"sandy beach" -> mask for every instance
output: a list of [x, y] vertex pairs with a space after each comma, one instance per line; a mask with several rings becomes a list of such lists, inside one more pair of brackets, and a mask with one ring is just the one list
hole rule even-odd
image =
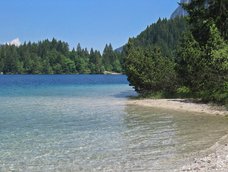
[[196, 103], [190, 100], [184, 99], [141, 99], [137, 100], [129, 100], [128, 103], [130, 105], [137, 105], [149, 107], [166, 109], [169, 110], [179, 111], [188, 112], [203, 113], [213, 115], [220, 115], [224, 116], [228, 115], [228, 112], [225, 108], [217, 106], [199, 103]]
[[[211, 171], [218, 171], [223, 172], [227, 171], [228, 167], [228, 134], [227, 134], [219, 140], [211, 147], [208, 149], [204, 150], [197, 155], [200, 155], [196, 157], [189, 163], [183, 164], [183, 167], [179, 170], [177, 171], [202, 171], [206, 172]], [[131, 105], [136, 105], [157, 108], [171, 110], [184, 112], [203, 113], [207, 115], [216, 115], [227, 116], [228, 112], [225, 108], [217, 106], [199, 103], [195, 103], [192, 101], [184, 99], [140, 99], [138, 100], [129, 100], [128, 104]]]

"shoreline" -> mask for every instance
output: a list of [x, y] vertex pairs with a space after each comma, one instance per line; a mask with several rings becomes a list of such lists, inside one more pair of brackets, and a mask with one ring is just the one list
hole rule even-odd
[[136, 105], [148, 107], [163, 109], [175, 111], [186, 112], [198, 113], [202, 114], [214, 115], [227, 116], [228, 114], [228, 112], [224, 107], [220, 106], [213, 105], [200, 103], [197, 103], [187, 99], [142, 99], [134, 100], [136, 99], [131, 99], [126, 103], [129, 105]]
[[104, 71], [104, 73], [102, 74], [107, 75], [123, 75], [123, 73], [119, 73], [110, 71]]
[[190, 171], [220, 171], [222, 172], [227, 170], [228, 168], [228, 134], [226, 134], [226, 135], [220, 138], [214, 145], [207, 149], [203, 150], [199, 152], [199, 156], [193, 159], [192, 159], [190, 163], [186, 163], [179, 171], [185, 171], [183, 172]]
[[[228, 131], [227, 134], [222, 137], [218, 140], [215, 140], [215, 144], [212, 146], [203, 150], [198, 152], [197, 156], [191, 159], [182, 166], [181, 169], [177, 170], [178, 171], [188, 172], [189, 171], [193, 172], [202, 171], [224, 171], [228, 169]], [[192, 113], [209, 115], [225, 117], [228, 115], [228, 111], [225, 108], [218, 106], [208, 104], [198, 103], [185, 99], [141, 99], [137, 100], [131, 99], [126, 103], [129, 105], [135, 105], [148, 107], [167, 110]]]

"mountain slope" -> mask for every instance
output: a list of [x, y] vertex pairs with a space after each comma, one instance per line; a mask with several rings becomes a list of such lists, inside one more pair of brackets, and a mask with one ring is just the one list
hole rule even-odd
[[163, 54], [166, 56], [172, 57], [175, 49], [182, 35], [182, 33], [188, 30], [188, 25], [186, 19], [182, 17], [177, 17], [179, 18], [169, 19], [171, 20], [164, 19], [160, 19], [155, 23], [150, 26], [149, 26], [135, 38], [132, 38], [131, 41], [136, 47], [147, 47], [151, 46], [155, 47], [155, 46], [160, 48]]
[[[187, 14], [187, 12], [180, 6], [172, 13], [171, 18], [172, 19], [177, 18], [175, 17], [186, 16]], [[192, 0], [181, 0], [180, 3], [188, 3]]]

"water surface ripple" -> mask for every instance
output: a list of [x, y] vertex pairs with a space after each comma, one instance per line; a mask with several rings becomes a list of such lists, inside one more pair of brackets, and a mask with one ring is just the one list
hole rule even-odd
[[25, 75], [19, 75], [17, 76], [0, 76], [0, 171], [16, 171], [27, 172], [50, 171], [167, 171], [171, 171], [179, 168], [188, 160], [192, 157], [197, 155], [198, 151], [208, 148], [216, 142], [216, 140], [225, 135], [228, 128], [228, 120], [224, 118], [204, 115], [186, 114], [135, 106], [125, 104], [129, 96], [135, 95], [132, 88], [128, 86], [126, 76], [82, 75], [43, 75], [39, 76]]

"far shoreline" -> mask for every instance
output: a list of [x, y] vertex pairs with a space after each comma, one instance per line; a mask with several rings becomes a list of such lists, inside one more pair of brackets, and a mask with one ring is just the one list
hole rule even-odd
[[123, 75], [123, 73], [114, 72], [110, 71], [104, 71], [104, 73], [102, 74], [107, 75]]
[[5, 73], [0, 73], [0, 76], [4, 76], [17, 75], [125, 75], [124, 73], [110, 72], [106, 71], [103, 73], [71, 73], [67, 74], [69, 73], [55, 74], [27, 74], [29, 73], [18, 74], [14, 73], [10, 74], [11, 73], [3, 74]]
[[188, 112], [212, 115], [227, 116], [228, 116], [228, 112], [225, 108], [225, 107], [215, 105], [199, 103], [196, 103], [190, 100], [186, 99], [131, 99], [126, 103], [129, 105], [136, 105], [148, 107], [163, 109], [177, 111], [184, 112]]

